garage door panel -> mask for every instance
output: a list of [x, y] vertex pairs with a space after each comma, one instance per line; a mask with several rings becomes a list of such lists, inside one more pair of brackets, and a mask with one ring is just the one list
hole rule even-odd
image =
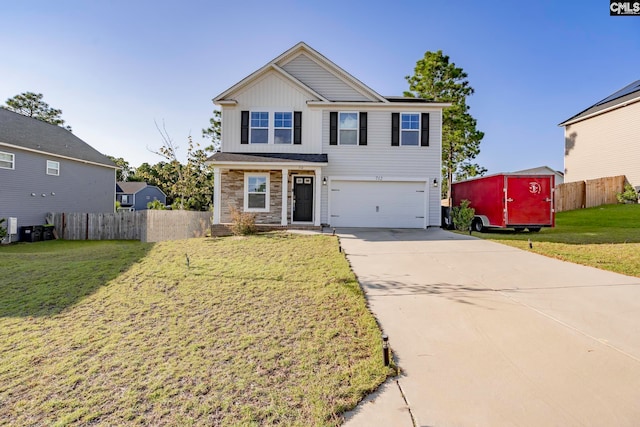
[[368, 181], [334, 181], [330, 192], [331, 214], [331, 225], [339, 227], [380, 227], [403, 228], [423, 228], [425, 223], [425, 182], [390, 182]]

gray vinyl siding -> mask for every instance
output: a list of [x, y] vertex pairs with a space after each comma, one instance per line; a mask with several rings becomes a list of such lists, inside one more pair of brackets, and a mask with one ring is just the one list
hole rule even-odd
[[[314, 99], [312, 95], [296, 86], [276, 73], [269, 73], [258, 82], [241, 91], [234, 97], [238, 103], [235, 107], [222, 106], [222, 139], [224, 152], [237, 153], [258, 153], [262, 152], [299, 153], [313, 154], [321, 152], [320, 127], [321, 121], [321, 112], [317, 110], [310, 110], [306, 104], [307, 100]], [[240, 144], [241, 110], [254, 111], [270, 111], [270, 123], [273, 119], [272, 111], [302, 111], [302, 144]]]
[[[329, 145], [329, 111], [323, 111], [322, 141], [323, 152], [328, 154], [328, 166], [323, 169], [323, 175], [329, 179], [333, 177], [360, 177], [367, 179], [393, 180], [400, 178], [419, 178], [431, 183], [437, 178], [439, 185], [441, 180], [441, 110], [435, 109], [430, 112], [430, 145], [426, 147], [401, 146], [397, 147], [391, 146], [391, 111], [368, 111], [368, 143], [364, 146], [339, 146]], [[440, 189], [429, 185], [429, 226], [440, 226]], [[328, 186], [323, 186], [321, 222], [328, 223]]]
[[136, 193], [133, 197], [135, 198], [134, 208], [136, 211], [141, 210], [146, 210], [148, 203], [154, 200], [159, 200], [162, 204], [166, 204], [166, 197], [158, 188], [154, 187], [145, 187], [145, 188]]
[[[113, 212], [115, 199], [115, 169], [28, 151], [0, 146], [0, 151], [15, 153], [15, 170], [0, 169], [0, 218], [17, 217], [18, 227], [45, 224], [45, 217], [48, 212], [77, 212], [90, 213]], [[47, 175], [46, 170], [47, 159], [59, 162], [60, 172], [59, 176]]]
[[292, 60], [282, 66], [283, 69], [327, 99], [331, 101], [372, 101], [372, 99], [368, 98], [332, 73], [314, 61], [304, 54], [300, 54]]
[[640, 161], [640, 101], [632, 104], [565, 126], [565, 183], [611, 176], [624, 175], [633, 186], [640, 187], [640, 169], [638, 165]]

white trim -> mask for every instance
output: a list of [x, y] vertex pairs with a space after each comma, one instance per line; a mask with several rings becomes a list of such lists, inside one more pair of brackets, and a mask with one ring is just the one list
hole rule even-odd
[[640, 101], [640, 96], [628, 100], [615, 105], [613, 105], [604, 109], [596, 111], [587, 115], [577, 118], [572, 118], [565, 121], [559, 124], [558, 126], [566, 127], [567, 125], [571, 125], [579, 122], [608, 112], [617, 109], [625, 107], [629, 105]]
[[19, 150], [52, 156], [58, 158], [70, 160], [86, 164], [88, 164], [110, 168], [116, 170], [121, 168], [117, 165], [112, 166], [104, 164], [72, 157], [60, 155], [58, 154], [45, 151], [32, 149], [3, 142], [0, 141], [0, 146], [4, 146]]
[[4, 154], [10, 156], [11, 156], [11, 160], [0, 160], [3, 162], [9, 162], [11, 163], [11, 167], [8, 167], [0, 166], [0, 169], [15, 170], [15, 155], [14, 153], [4, 152], [0, 152], [0, 154]]
[[440, 111], [444, 108], [451, 106], [451, 103], [430, 103], [400, 103], [396, 102], [390, 103], [362, 102], [358, 101], [350, 102], [327, 102], [310, 100], [306, 102], [308, 108], [352, 108], [367, 109], [368, 111], [379, 110], [397, 112], [401, 109], [404, 110], [417, 110], [423, 112]]
[[[48, 160], [46, 160], [46, 174], [48, 175], [55, 176], [59, 176], [60, 174], [60, 162], [56, 161]], [[50, 173], [49, 171], [51, 170], [55, 170], [55, 173]]]
[[281, 225], [286, 226], [287, 224], [287, 213], [288, 209], [287, 206], [288, 200], [287, 202], [288, 196], [288, 181], [289, 169], [283, 168], [281, 172], [282, 174], [282, 187], [281, 191], [282, 197], [281, 195], [282, 200], [281, 215]]
[[275, 162], [246, 162], [246, 163], [230, 161], [214, 161], [206, 163], [225, 169], [233, 170], [242, 169], [255, 169], [264, 170], [288, 168], [288, 169], [313, 170], [319, 166], [328, 166], [328, 162], [281, 162], [283, 163]]
[[322, 191], [322, 171], [319, 167], [315, 169], [315, 192], [314, 197], [315, 195], [314, 204], [314, 226], [320, 226], [321, 222], [321, 203], [322, 197], [321, 199]]
[[216, 225], [221, 223], [221, 171], [219, 167], [213, 167], [214, 179], [214, 203], [213, 224]]
[[[270, 172], [261, 173], [249, 172], [244, 172], [244, 187], [243, 191], [244, 197], [244, 212], [270, 212]], [[248, 187], [248, 180], [252, 177], [266, 178], [265, 206], [264, 208], [249, 208], [248, 203], [249, 196]]]

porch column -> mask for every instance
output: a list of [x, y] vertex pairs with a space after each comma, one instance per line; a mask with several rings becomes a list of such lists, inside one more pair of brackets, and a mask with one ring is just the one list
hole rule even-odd
[[320, 167], [314, 169], [316, 179], [315, 180], [315, 190], [314, 211], [315, 209], [314, 218], [314, 226], [320, 226], [321, 222], [321, 206], [322, 182], [322, 171]]
[[289, 170], [283, 167], [282, 172], [282, 186], [281, 184], [282, 192], [282, 206], [281, 221], [281, 225], [286, 226], [287, 224], [287, 217], [288, 205], [287, 201], [288, 197], [288, 174]]
[[221, 172], [219, 167], [213, 167], [214, 179], [214, 205], [213, 220], [213, 224], [216, 225], [221, 223]]

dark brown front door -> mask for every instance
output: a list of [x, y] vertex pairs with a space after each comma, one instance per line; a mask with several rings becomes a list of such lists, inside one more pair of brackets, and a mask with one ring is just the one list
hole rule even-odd
[[304, 177], [294, 176], [294, 198], [293, 221], [298, 222], [309, 222], [313, 221], [313, 177]]

